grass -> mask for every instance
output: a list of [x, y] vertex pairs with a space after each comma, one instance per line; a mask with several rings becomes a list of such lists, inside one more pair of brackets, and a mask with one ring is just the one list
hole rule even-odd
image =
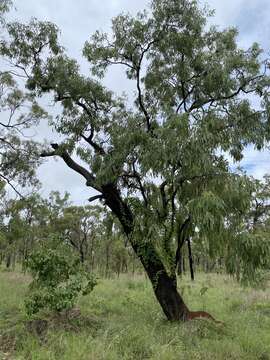
[[107, 280], [100, 279], [99, 283], [89, 296], [81, 298], [78, 304], [81, 310], [80, 315], [68, 318], [42, 314], [34, 320], [27, 318], [24, 312], [23, 301], [29, 279], [18, 272], [0, 272], [0, 359], [55, 360], [93, 360], [146, 359], [159, 360], [233, 359], [238, 360], [243, 359], [270, 360], [270, 290], [256, 290], [248, 288], [243, 289], [229, 277], [213, 274], [198, 274], [193, 284], [187, 279], [179, 280], [179, 288], [191, 310], [207, 310], [217, 319], [225, 322], [225, 327], [207, 320], [196, 320], [183, 324], [170, 323], [166, 321], [154, 297], [149, 283], [144, 276], [133, 276], [123, 275], [119, 279]]

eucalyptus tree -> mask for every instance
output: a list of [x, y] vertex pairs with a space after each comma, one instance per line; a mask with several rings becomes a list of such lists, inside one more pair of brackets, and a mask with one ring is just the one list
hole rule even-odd
[[96, 211], [95, 207], [90, 205], [85, 207], [81, 206], [70, 206], [65, 208], [63, 212], [63, 216], [59, 220], [59, 224], [62, 229], [65, 242], [66, 242], [73, 247], [75, 251], [79, 254], [80, 260], [83, 264], [86, 260], [90, 260], [91, 266], [94, 261], [93, 256], [94, 248], [95, 244], [96, 232], [98, 224], [98, 220]]
[[247, 226], [250, 228], [255, 229], [260, 226], [264, 224], [269, 219], [270, 213], [270, 175], [265, 173], [263, 180], [253, 179], [254, 186], [254, 190], [252, 194], [252, 203], [250, 208], [249, 217], [247, 221]]
[[[20, 85], [20, 81], [23, 75], [18, 73], [14, 68], [9, 66], [3, 58], [1, 48], [0, 51], [1, 60], [0, 81], [0, 179], [12, 187], [15, 192], [21, 195], [17, 188], [17, 185], [24, 187], [28, 185], [37, 185], [37, 179], [35, 176], [35, 170], [40, 161], [38, 144], [29, 138], [27, 131], [32, 126], [37, 125], [40, 120], [48, 116], [29, 92], [22, 91]], [[4, 15], [12, 5], [12, 2], [8, 0], [1, 0], [0, 5], [0, 29], [1, 33], [0, 42], [7, 36], [6, 31], [7, 22], [5, 22]]]
[[[106, 210], [103, 214], [103, 218], [99, 228], [99, 239], [98, 260], [101, 265], [101, 269], [103, 268], [105, 276], [108, 277], [111, 275], [112, 271], [116, 272], [119, 278], [120, 272], [127, 272], [129, 259], [127, 247], [127, 243], [123, 237], [122, 229], [121, 228], [119, 222], [116, 217]], [[102, 265], [105, 264], [104, 268]]]
[[[236, 274], [239, 280], [246, 282], [252, 281], [257, 284], [261, 277], [261, 270], [269, 271], [270, 267], [270, 259], [269, 254], [270, 242], [269, 237], [270, 225], [270, 178], [268, 173], [263, 178], [263, 180], [251, 179], [252, 185], [251, 204], [242, 221], [243, 221], [242, 231], [239, 235], [240, 237], [237, 250], [233, 256], [238, 256], [238, 261], [230, 262], [229, 271], [237, 264], [238, 268]], [[244, 232], [246, 236], [243, 236]]]
[[5, 188], [5, 183], [2, 181], [0, 181], [0, 265], [1, 265], [5, 257], [6, 240], [5, 236], [4, 225], [4, 218], [5, 198], [6, 193]]
[[25, 235], [25, 224], [22, 218], [18, 207], [16, 201], [9, 200], [5, 209], [5, 221], [1, 225], [1, 232], [3, 236], [4, 240], [4, 247], [3, 251], [7, 270], [12, 266], [15, 267], [17, 255], [18, 253], [18, 249], [21, 248], [21, 244]]
[[44, 209], [45, 201], [37, 194], [33, 194], [25, 198], [15, 199], [8, 196], [3, 196], [2, 202], [0, 204], [1, 221], [0, 226], [0, 230], [2, 234], [2, 252], [5, 259], [6, 257], [6, 264], [9, 268], [12, 262], [14, 264], [17, 262], [23, 263], [27, 258], [33, 249], [42, 239], [42, 216], [44, 213]]
[[58, 192], [52, 192], [47, 199], [42, 198], [38, 193], [33, 193], [26, 197], [15, 199], [9, 196], [0, 188], [1, 201], [0, 202], [0, 212], [1, 216], [0, 231], [2, 235], [1, 240], [0, 250], [6, 260], [7, 267], [10, 267], [11, 263], [19, 262], [24, 266], [25, 262], [31, 253], [38, 248], [42, 248], [45, 242], [49, 242], [48, 238], [56, 236], [56, 222], [60, 212], [59, 208], [63, 207], [67, 202], [67, 193], [62, 198]]
[[[245, 207], [246, 179], [232, 173], [224, 154], [229, 153], [234, 161], [241, 160], [246, 145], [253, 144], [256, 149], [261, 149], [269, 137], [269, 82], [267, 61], [262, 61], [262, 50], [257, 43], [244, 50], [237, 46], [237, 29], [231, 28], [221, 30], [207, 25], [207, 19], [211, 12], [200, 8], [196, 0], [152, 0], [149, 11], [139, 13], [135, 16], [121, 14], [112, 20], [112, 35], [97, 31], [85, 44], [83, 54], [89, 62], [92, 78], [82, 75], [76, 60], [69, 58], [58, 42], [58, 29], [54, 24], [33, 20], [28, 24], [13, 23], [8, 25], [9, 39], [1, 43], [1, 51], [26, 77], [26, 87], [32, 96], [40, 97], [44, 94], [53, 94], [55, 102], [62, 104], [62, 113], [49, 124], [65, 139], [60, 143], [51, 143], [51, 149], [43, 150], [42, 157], [60, 157], [67, 166], [85, 178], [87, 187], [94, 189], [97, 195], [89, 200], [100, 199], [118, 219], [131, 245], [141, 262], [153, 286], [154, 293], [167, 318], [171, 320], [184, 320], [190, 318], [189, 311], [177, 289], [176, 267], [179, 251], [187, 234], [193, 233], [196, 226], [215, 243], [216, 236], [223, 233], [226, 228], [226, 219], [230, 214], [231, 201], [229, 188], [234, 189], [237, 207]], [[101, 84], [108, 67], [120, 66], [134, 86], [133, 99], [121, 98]], [[258, 98], [261, 105], [260, 109], [252, 107], [251, 95]], [[225, 245], [220, 235], [215, 244], [221, 248]], [[236, 246], [233, 241], [226, 246]]]

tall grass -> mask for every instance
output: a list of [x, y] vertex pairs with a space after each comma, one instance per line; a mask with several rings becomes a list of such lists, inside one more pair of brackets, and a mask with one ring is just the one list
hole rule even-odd
[[27, 318], [24, 312], [23, 301], [29, 279], [18, 273], [0, 272], [0, 359], [63, 360], [89, 360], [150, 359], [154, 360], [233, 359], [247, 359], [265, 360], [270, 359], [270, 290], [256, 290], [248, 288], [243, 289], [228, 277], [214, 274], [209, 275], [199, 274], [193, 284], [185, 278], [179, 282], [179, 288], [191, 310], [207, 310], [217, 319], [226, 322], [223, 326], [207, 320], [195, 320], [184, 324], [170, 323], [166, 321], [154, 297], [149, 283], [144, 276], [133, 276], [123, 275], [118, 279], [106, 280], [101, 278], [95, 289], [89, 296], [81, 298], [78, 305], [81, 310], [81, 314], [72, 318], [57, 317], [43, 313], [35, 320]]

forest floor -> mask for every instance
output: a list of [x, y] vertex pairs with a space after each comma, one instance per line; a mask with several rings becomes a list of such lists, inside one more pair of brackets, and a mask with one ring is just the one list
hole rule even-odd
[[256, 290], [249, 288], [242, 288], [229, 277], [215, 274], [197, 274], [195, 281], [192, 285], [188, 278], [179, 281], [179, 288], [191, 310], [203, 310], [212, 314], [216, 319], [225, 322], [224, 326], [208, 320], [194, 320], [184, 324], [170, 323], [166, 321], [154, 297], [149, 283], [144, 276], [121, 275], [119, 279], [101, 280], [89, 296], [81, 298], [78, 305], [81, 311], [73, 311], [67, 316], [55, 316], [47, 314], [41, 314], [34, 319], [30, 319], [25, 315], [23, 302], [29, 278], [18, 272], [8, 272], [0, 271], [0, 359], [63, 360], [97, 360], [144, 359], [161, 360], [233, 359], [238, 360], [243, 359], [270, 360], [270, 290]]

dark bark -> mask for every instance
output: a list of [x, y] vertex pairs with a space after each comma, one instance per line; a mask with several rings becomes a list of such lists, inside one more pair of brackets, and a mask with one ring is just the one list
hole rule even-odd
[[[171, 277], [169, 276], [161, 263], [152, 264], [154, 263], [152, 261], [148, 261], [148, 267], [144, 267], [152, 284], [156, 297], [162, 308], [168, 320], [175, 321], [181, 320], [183, 321], [187, 319], [187, 315], [189, 311], [182, 298], [177, 290], [177, 282], [175, 276]], [[157, 269], [160, 268], [160, 270]]]
[[16, 253], [14, 253], [12, 257], [12, 269], [14, 272], [16, 265]]
[[83, 264], [85, 260], [85, 256], [84, 251], [82, 246], [81, 245], [79, 250], [80, 256], [80, 260], [82, 264]]
[[204, 270], [207, 274], [209, 271], [209, 263], [207, 258], [205, 258], [204, 265], [205, 270]]
[[9, 269], [11, 265], [11, 255], [9, 252], [6, 257], [6, 268]]
[[182, 268], [182, 255], [180, 250], [179, 252], [179, 256], [177, 266], [177, 274], [180, 276], [182, 276], [183, 271]]
[[136, 254], [134, 253], [132, 257], [132, 273], [134, 277], [135, 274], [135, 258]]
[[192, 254], [191, 245], [190, 238], [188, 238], [187, 241], [188, 249], [189, 265], [190, 270], [191, 280], [194, 281], [194, 276], [193, 261]]
[[175, 265], [177, 268], [177, 264], [182, 260], [180, 260], [181, 254], [181, 250], [187, 238], [187, 232], [188, 228], [191, 218], [189, 215], [188, 217], [182, 224], [179, 228], [177, 232], [177, 247], [175, 259]]
[[96, 180], [93, 174], [75, 162], [66, 151], [61, 150], [57, 144], [52, 144], [53, 152], [47, 153], [43, 153], [42, 157], [59, 155], [68, 166], [76, 172], [82, 175], [86, 180], [86, 185], [92, 187], [98, 191], [103, 195], [106, 204], [121, 223], [124, 232], [128, 238], [134, 251], [139, 258], [150, 280], [157, 299], [161, 306], [165, 314], [169, 320], [187, 320], [189, 311], [183, 300], [177, 290], [177, 282], [175, 274], [173, 276], [169, 276], [154, 246], [146, 238], [146, 241], [137, 242], [132, 239], [133, 225], [133, 215], [129, 207], [122, 199], [119, 191], [114, 183], [110, 183], [103, 185], [97, 185]]
[[139, 258], [151, 282], [155, 295], [163, 310], [168, 320], [173, 321], [186, 320], [189, 311], [182, 298], [177, 290], [177, 280], [175, 274], [170, 276], [167, 272], [155, 248], [151, 242], [142, 240], [141, 242], [137, 242], [132, 239], [131, 235], [133, 231], [133, 216], [128, 206], [122, 199], [116, 187], [112, 184], [108, 184], [102, 188], [105, 200], [106, 203], [117, 217], [122, 225], [125, 233], [129, 239], [132, 247], [134, 251]]
[[108, 278], [109, 276], [109, 260], [110, 248], [110, 244], [107, 244], [106, 249], [106, 257], [105, 272], [105, 277]]

